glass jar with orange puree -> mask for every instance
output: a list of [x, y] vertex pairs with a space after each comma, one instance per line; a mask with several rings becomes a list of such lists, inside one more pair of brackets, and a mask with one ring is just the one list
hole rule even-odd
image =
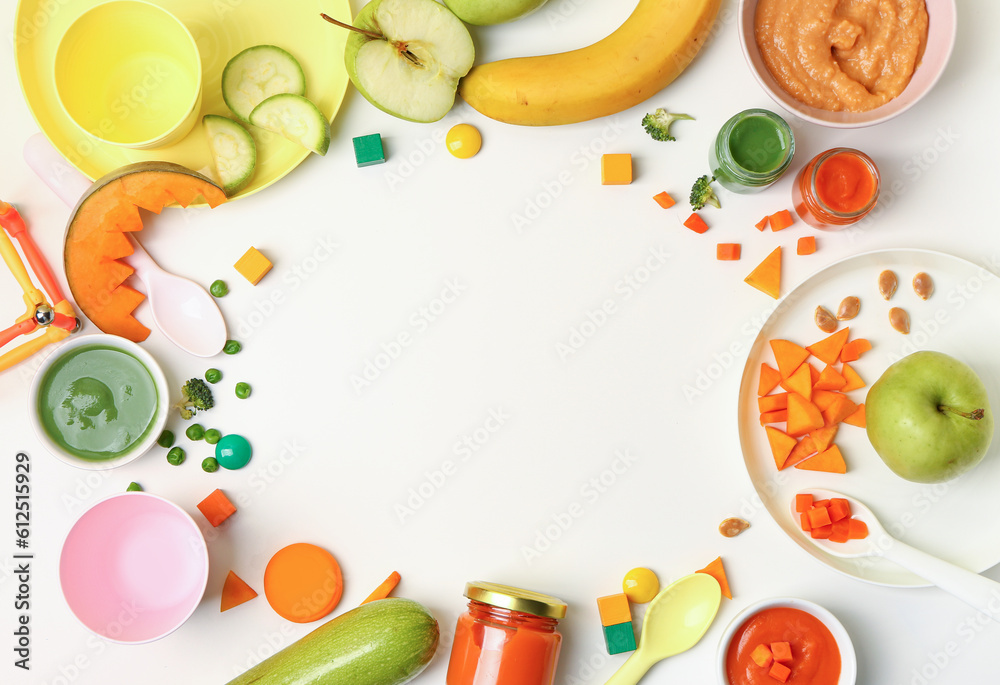
[[850, 148], [833, 148], [818, 155], [805, 165], [798, 174], [792, 188], [793, 206], [801, 219], [814, 227], [829, 230], [838, 230], [859, 221], [875, 207], [880, 189], [880, 174], [874, 161], [864, 153]]
[[559, 599], [547, 595], [493, 583], [473, 582], [467, 584], [464, 593], [469, 600], [468, 611], [459, 617], [446, 679], [447, 685], [550, 685], [554, 682], [562, 638], [557, 629], [558, 623], [566, 614], [567, 605]]

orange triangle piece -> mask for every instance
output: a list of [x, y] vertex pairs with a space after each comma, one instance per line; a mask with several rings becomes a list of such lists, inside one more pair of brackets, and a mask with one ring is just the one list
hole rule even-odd
[[823, 410], [822, 414], [826, 425], [837, 425], [856, 410], [857, 405], [844, 395], [839, 395], [827, 409]]
[[795, 438], [778, 429], [768, 425], [765, 429], [770, 447], [778, 470], [784, 469], [784, 464], [797, 442]]
[[825, 451], [832, 443], [840, 424], [833, 424], [813, 430], [808, 435], [814, 441], [815, 451], [820, 452]]
[[787, 392], [762, 396], [758, 398], [758, 406], [759, 412], [763, 413], [785, 409], [787, 409]]
[[257, 597], [258, 593], [254, 590], [234, 572], [230, 570], [225, 580], [221, 596], [221, 611], [223, 612]]
[[848, 364], [843, 364], [841, 372], [846, 383], [843, 387], [839, 389], [842, 392], [847, 392], [865, 387], [867, 385], [857, 372]]
[[746, 283], [775, 299], [779, 299], [781, 274], [781, 246], [774, 250], [744, 279]]
[[809, 354], [808, 350], [790, 341], [782, 339], [773, 339], [769, 343], [775, 358], [778, 370], [782, 378], [786, 378], [796, 371], [801, 364], [808, 358]]
[[810, 401], [797, 393], [789, 393], [788, 400], [787, 434], [791, 436], [800, 436], [825, 425], [824, 417], [818, 407]]
[[765, 363], [761, 363], [760, 376], [758, 387], [758, 396], [762, 396], [766, 395], [773, 390], [777, 386], [781, 379], [780, 373], [772, 367]]
[[806, 348], [812, 355], [829, 365], [837, 362], [840, 357], [841, 352], [847, 342], [850, 328], [845, 327], [820, 341], [811, 345]]
[[828, 449], [795, 465], [796, 469], [818, 471], [843, 474], [846, 473], [846, 464], [840, 451], [836, 445], [831, 445]]
[[794, 466], [817, 453], [818, 451], [812, 438], [809, 434], [800, 439], [785, 461], [783, 468]]
[[721, 557], [718, 557], [705, 567], [697, 572], [704, 573], [713, 577], [717, 580], [724, 596], [729, 599], [732, 599], [732, 596]]
[[781, 382], [781, 387], [788, 391], [798, 393], [810, 401], [813, 389], [811, 372], [812, 366], [804, 361], [793, 374]]
[[814, 389], [812, 400], [815, 405], [822, 411], [828, 408], [836, 400], [844, 394], [840, 392]]
[[862, 428], [866, 428], [866, 423], [865, 404], [861, 402], [857, 407], [855, 411], [843, 419], [843, 422]]
[[820, 390], [842, 390], [847, 383], [846, 377], [838, 371], [831, 365], [827, 365], [820, 374], [820, 375], [812, 388]]

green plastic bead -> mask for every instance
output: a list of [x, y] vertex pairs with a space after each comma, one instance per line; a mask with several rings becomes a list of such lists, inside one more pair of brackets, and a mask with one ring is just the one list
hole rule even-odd
[[229, 470], [233, 470], [241, 468], [248, 463], [252, 455], [252, 450], [248, 441], [243, 437], [237, 434], [229, 434], [221, 438], [216, 445], [216, 451], [215, 456], [218, 461], [220, 466]]
[[217, 444], [222, 437], [221, 431], [214, 429], [207, 429], [204, 434], [204, 438], [207, 443], [213, 445]]
[[220, 467], [219, 463], [217, 459], [213, 457], [208, 457], [202, 461], [201, 467], [205, 472], [212, 473], [217, 471]]
[[236, 354], [240, 352], [242, 348], [241, 344], [235, 340], [227, 340], [224, 346], [223, 351], [225, 354], [232, 355]]
[[238, 398], [242, 399], [246, 399], [251, 395], [252, 391], [251, 387], [248, 383], [242, 382], [238, 382], [235, 387], [235, 393]]
[[128, 492], [143, 491], [143, 488], [137, 483], [133, 481], [127, 486], [126, 491]]
[[222, 378], [222, 373], [219, 369], [213, 368], [209, 368], [205, 373], [205, 380], [210, 383], [214, 384], [219, 382]]
[[174, 433], [169, 430], [163, 430], [157, 441], [158, 445], [164, 448], [170, 448], [174, 444], [175, 438]]
[[221, 280], [215, 280], [210, 287], [210, 292], [214, 297], [219, 298], [226, 296], [229, 292], [227, 284]]
[[176, 466], [181, 464], [185, 461], [186, 455], [182, 447], [172, 447], [167, 454], [167, 461], [172, 465]]

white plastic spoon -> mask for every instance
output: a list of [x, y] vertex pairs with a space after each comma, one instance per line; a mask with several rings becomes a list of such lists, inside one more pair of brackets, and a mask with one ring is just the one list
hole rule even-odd
[[[201, 285], [161, 269], [131, 234], [127, 234], [133, 244], [134, 252], [127, 260], [145, 286], [153, 321], [166, 338], [182, 349], [198, 357], [211, 357], [221, 352], [227, 338], [225, 321], [213, 297]], [[74, 206], [92, 184], [85, 177], [60, 156], [42, 134], [35, 134], [29, 138], [24, 147], [24, 158], [37, 175], [69, 206]]]
[[[804, 535], [820, 548], [832, 555], [843, 558], [883, 557], [898, 564], [965, 602], [977, 610], [1000, 622], [1000, 583], [919, 550], [891, 536], [868, 507], [854, 498], [826, 489], [803, 490], [800, 494], [811, 494], [816, 500], [842, 498], [850, 502], [852, 516], [864, 522], [868, 528], [867, 538], [837, 542], [813, 538], [803, 531]], [[793, 497], [791, 507], [794, 521], [799, 518]]]

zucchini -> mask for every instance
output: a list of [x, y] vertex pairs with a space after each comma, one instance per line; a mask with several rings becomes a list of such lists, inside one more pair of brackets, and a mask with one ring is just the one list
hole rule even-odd
[[227, 685], [402, 685], [417, 676], [429, 663], [437, 647], [439, 636], [438, 623], [425, 607], [411, 599], [387, 598], [362, 605], [329, 621], [233, 680]]
[[256, 146], [250, 133], [239, 123], [229, 118], [217, 115], [205, 115], [202, 120], [211, 153], [216, 177], [227, 196], [232, 196], [247, 185], [253, 176], [256, 163]]
[[250, 111], [266, 98], [281, 93], [304, 95], [306, 88], [304, 72], [298, 61], [284, 49], [271, 45], [258, 45], [241, 51], [229, 61], [223, 71], [221, 85], [223, 98], [226, 104], [239, 120], [249, 124]]
[[250, 114], [250, 124], [277, 133], [294, 142], [320, 155], [325, 155], [328, 150], [330, 142], [330, 123], [317, 106], [303, 96], [291, 94], [277, 94], [266, 99], [256, 106]]

